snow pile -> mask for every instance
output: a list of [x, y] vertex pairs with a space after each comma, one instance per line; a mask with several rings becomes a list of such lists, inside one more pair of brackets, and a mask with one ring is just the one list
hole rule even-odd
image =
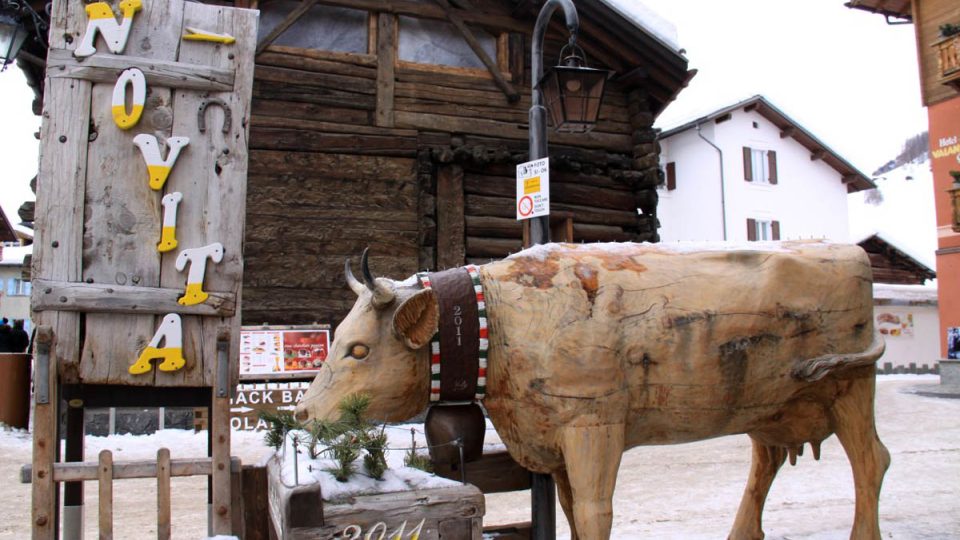
[[935, 270], [935, 252], [937, 248], [937, 235], [935, 211], [933, 177], [929, 159], [907, 163], [874, 179], [882, 198], [879, 204], [868, 203], [869, 191], [862, 191], [848, 195], [848, 206], [851, 241], [857, 242], [877, 234], [898, 249], [930, 268]]

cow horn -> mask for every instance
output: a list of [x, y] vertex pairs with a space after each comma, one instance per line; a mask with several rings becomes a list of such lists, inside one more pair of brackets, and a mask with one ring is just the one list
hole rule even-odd
[[359, 296], [363, 291], [365, 287], [354, 275], [351, 268], [349, 258], [346, 258], [344, 270], [347, 282], [350, 288], [355, 294]]
[[361, 257], [361, 271], [365, 285], [371, 292], [373, 296], [373, 307], [380, 308], [392, 303], [395, 298], [395, 294], [393, 290], [382, 283], [375, 280], [369, 268], [368, 260], [369, 248], [365, 248]]

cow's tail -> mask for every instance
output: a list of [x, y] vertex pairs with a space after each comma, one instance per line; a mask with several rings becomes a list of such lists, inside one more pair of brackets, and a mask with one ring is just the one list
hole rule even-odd
[[861, 352], [823, 355], [815, 358], [798, 361], [791, 371], [791, 376], [796, 380], [810, 382], [819, 380], [827, 375], [837, 371], [870, 365], [876, 362], [883, 354], [885, 349], [885, 342], [880, 332], [875, 332], [873, 341], [867, 349]]

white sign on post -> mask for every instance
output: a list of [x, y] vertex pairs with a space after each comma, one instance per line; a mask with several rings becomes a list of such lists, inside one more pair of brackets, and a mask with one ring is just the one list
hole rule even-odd
[[544, 158], [517, 165], [516, 172], [516, 198], [517, 220], [524, 220], [529, 218], [549, 215], [549, 158]]

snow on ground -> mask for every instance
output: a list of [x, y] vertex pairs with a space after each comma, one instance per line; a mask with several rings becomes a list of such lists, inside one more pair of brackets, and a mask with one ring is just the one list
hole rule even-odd
[[897, 248], [930, 268], [935, 269], [935, 252], [937, 248], [937, 233], [934, 200], [933, 176], [928, 159], [917, 163], [911, 162], [878, 176], [874, 180], [883, 199], [881, 203], [875, 205], [868, 202], [869, 192], [863, 191], [848, 195], [850, 238], [854, 243], [877, 233]]
[[[960, 400], [921, 396], [911, 392], [915, 387], [938, 385], [939, 377], [932, 375], [879, 375], [876, 405], [878, 433], [892, 455], [892, 464], [885, 478], [880, 504], [881, 528], [885, 539], [933, 539], [960, 538], [960, 519], [956, 502], [960, 493]], [[749, 467], [750, 443], [746, 436], [734, 436], [681, 445], [642, 447], [629, 450], [623, 455], [614, 500], [614, 539], [645, 538], [712, 539], [725, 537], [734, 518]], [[808, 451], [795, 466], [785, 465], [773, 486], [763, 515], [767, 539], [820, 540], [848, 537], [853, 515], [853, 487], [849, 463], [835, 436], [824, 442], [821, 462], [814, 462]], [[31, 441], [27, 432], [0, 428], [0, 480], [5, 481], [4, 503], [0, 509], [0, 540], [22, 539], [29, 536], [30, 486], [19, 482], [19, 468], [30, 461]], [[206, 455], [206, 434], [168, 429], [153, 435], [136, 436], [87, 437], [86, 461], [94, 461], [100, 449], [114, 450], [116, 459], [154, 459], [157, 447], [169, 447], [173, 458], [198, 457]], [[120, 480], [114, 483], [115, 529], [116, 538], [144, 538], [156, 536], [155, 480]], [[206, 478], [173, 478], [173, 537], [190, 539], [206, 538]], [[518, 522], [529, 519], [529, 491], [487, 496], [485, 524]], [[233, 452], [245, 463], [258, 463], [273, 452], [262, 444], [262, 433], [241, 432], [233, 434]], [[85, 538], [96, 538], [97, 488], [89, 482], [85, 491]], [[391, 443], [397, 445], [400, 460], [410, 440], [410, 427], [417, 429], [418, 447], [423, 442], [421, 426], [392, 426]], [[558, 517], [558, 539], [570, 538], [562, 512]], [[487, 443], [491, 449], [500, 444], [494, 432], [488, 430]]]

